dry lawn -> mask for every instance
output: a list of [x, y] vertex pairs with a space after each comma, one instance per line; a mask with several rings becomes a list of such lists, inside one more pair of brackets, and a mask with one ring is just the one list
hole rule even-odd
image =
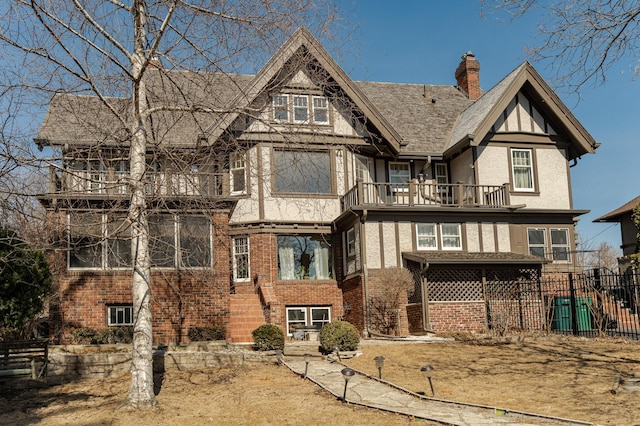
[[[428, 391], [428, 384], [418, 370], [426, 364], [434, 366], [433, 380], [436, 397], [589, 421], [605, 425], [640, 425], [640, 394], [624, 391], [615, 396], [610, 392], [618, 372], [640, 373], [640, 345], [622, 340], [593, 340], [549, 337], [523, 340], [509, 343], [478, 339], [449, 343], [391, 344], [362, 344], [362, 356], [346, 361], [350, 366], [377, 376], [373, 360], [376, 355], [385, 356], [383, 378], [413, 391]], [[128, 389], [128, 378], [93, 380], [19, 392], [0, 389], [0, 425], [138, 425], [161, 424], [184, 425], [212, 424], [229, 425], [286, 425], [305, 424], [396, 425], [412, 423], [411, 419], [370, 409], [345, 405], [312, 384], [275, 365], [261, 365], [245, 369], [229, 368], [195, 372], [170, 372], [165, 375], [158, 397], [158, 408], [150, 412], [129, 412], [117, 410]]]

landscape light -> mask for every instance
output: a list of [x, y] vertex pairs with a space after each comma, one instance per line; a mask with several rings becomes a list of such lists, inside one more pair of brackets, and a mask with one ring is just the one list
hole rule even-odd
[[346, 399], [347, 385], [350, 379], [355, 375], [355, 371], [352, 369], [347, 367], [343, 369], [342, 368], [341, 372], [345, 381], [345, 385], [343, 395], [343, 401], [346, 402]]
[[376, 356], [374, 359], [376, 367], [377, 367], [379, 374], [379, 379], [382, 379], [382, 373], [381, 373], [383, 366], [385, 358], [382, 356]]
[[420, 371], [424, 374], [428, 381], [430, 386], [432, 396], [434, 396], [434, 389], [432, 384], [431, 373], [434, 369], [431, 365], [422, 366]]

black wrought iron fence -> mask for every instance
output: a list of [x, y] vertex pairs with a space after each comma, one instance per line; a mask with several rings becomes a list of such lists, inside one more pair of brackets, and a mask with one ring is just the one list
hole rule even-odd
[[591, 337], [608, 335], [640, 339], [639, 301], [640, 297], [640, 274], [629, 272], [623, 274], [595, 270], [587, 273], [578, 273], [561, 274], [537, 280], [501, 280], [487, 281], [485, 288], [485, 300], [487, 311], [487, 320], [489, 328], [498, 332], [525, 330], [545, 330], [560, 334], [570, 334]]

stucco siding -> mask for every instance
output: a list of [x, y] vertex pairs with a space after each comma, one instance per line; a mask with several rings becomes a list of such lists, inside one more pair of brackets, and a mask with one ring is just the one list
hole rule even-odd
[[501, 185], [510, 181], [510, 176], [508, 156], [508, 148], [500, 146], [479, 146], [477, 149], [478, 156], [477, 161], [478, 184], [485, 185]]
[[564, 150], [550, 149], [538, 149], [535, 151], [536, 161], [536, 170], [533, 171], [537, 176], [539, 196], [523, 195], [514, 194], [511, 198], [511, 204], [526, 204], [528, 208], [559, 209], [567, 209], [571, 208], [569, 181], [567, 173], [567, 161], [564, 155]]
[[497, 239], [497, 252], [511, 252], [511, 241], [509, 231], [509, 223], [496, 223]]
[[463, 153], [454, 159], [451, 163], [451, 183], [457, 183], [459, 182], [467, 184], [473, 184], [474, 182], [473, 155], [471, 150], [468, 150]]
[[398, 258], [398, 254], [396, 240], [396, 230], [394, 222], [385, 222], [382, 226], [383, 239], [384, 261], [384, 267], [394, 267], [398, 266], [397, 260]]
[[492, 223], [481, 223], [482, 241], [482, 252], [496, 252], [496, 244], [495, 240], [494, 227]]
[[412, 232], [413, 224], [409, 222], [399, 222], [398, 224], [399, 244], [399, 248], [400, 252], [406, 252], [414, 250], [413, 245], [413, 236]]
[[467, 250], [469, 252], [480, 252], [480, 236], [478, 227], [478, 223], [472, 222], [467, 222], [465, 225], [466, 234]]
[[379, 224], [376, 222], [369, 222], [364, 224], [366, 240], [366, 253], [367, 267], [376, 269], [382, 267], [380, 244], [380, 237]]

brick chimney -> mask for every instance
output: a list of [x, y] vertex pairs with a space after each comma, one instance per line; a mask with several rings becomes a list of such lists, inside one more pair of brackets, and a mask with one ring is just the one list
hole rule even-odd
[[480, 65], [471, 51], [469, 51], [463, 55], [460, 63], [456, 70], [455, 75], [458, 87], [471, 99], [477, 99], [481, 96], [481, 92], [479, 80], [479, 75]]

